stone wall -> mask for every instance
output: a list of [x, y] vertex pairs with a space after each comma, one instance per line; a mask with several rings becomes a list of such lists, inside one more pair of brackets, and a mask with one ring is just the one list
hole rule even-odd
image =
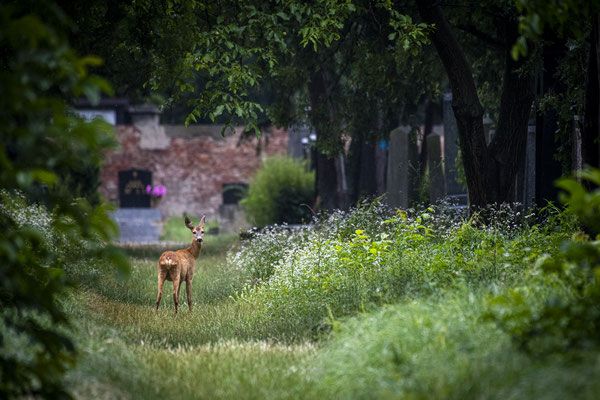
[[229, 132], [222, 138], [220, 126], [194, 126], [186, 127], [154, 124], [133, 119], [133, 125], [117, 125], [115, 129], [120, 148], [107, 155], [102, 170], [102, 182], [100, 193], [118, 206], [118, 171], [133, 168], [151, 170], [153, 186], [162, 185], [167, 189], [166, 195], [155, 206], [161, 210], [163, 218], [170, 216], [179, 216], [185, 213], [196, 216], [206, 214], [208, 219], [216, 219], [219, 214], [219, 208], [222, 203], [222, 185], [226, 183], [249, 182], [260, 165], [263, 157], [278, 154], [287, 154], [288, 136], [286, 131], [274, 130], [267, 141], [263, 140], [260, 154], [257, 154], [256, 139], [239, 145], [240, 131], [234, 135]]

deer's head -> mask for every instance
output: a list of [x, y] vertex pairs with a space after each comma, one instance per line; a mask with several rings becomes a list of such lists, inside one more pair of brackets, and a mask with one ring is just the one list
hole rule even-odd
[[194, 225], [188, 217], [185, 218], [185, 223], [186, 227], [192, 231], [194, 239], [194, 241], [200, 243], [203, 241], [204, 233], [205, 220], [206, 220], [205, 216], [203, 216], [198, 225], [194, 227]]

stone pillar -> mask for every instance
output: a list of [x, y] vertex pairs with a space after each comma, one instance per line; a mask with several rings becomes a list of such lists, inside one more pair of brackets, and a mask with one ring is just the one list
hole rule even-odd
[[431, 134], [426, 137], [427, 143], [427, 163], [429, 174], [429, 193], [430, 203], [434, 203], [446, 196], [445, 180], [443, 166], [443, 161], [441, 153], [441, 139], [440, 135], [435, 134]]
[[404, 209], [409, 207], [411, 203], [416, 197], [417, 167], [418, 157], [416, 134], [410, 127], [406, 126], [395, 128], [390, 134], [388, 159], [387, 182], [387, 192], [386, 201], [391, 207]]
[[457, 181], [457, 171], [455, 163], [458, 153], [458, 129], [452, 106], [452, 92], [444, 93], [443, 100], [443, 112], [444, 134], [444, 157], [446, 184], [448, 195], [463, 193], [463, 190], [461, 186]]
[[386, 172], [387, 168], [388, 150], [388, 141], [382, 141], [375, 147], [375, 166], [376, 192], [377, 196], [381, 196], [385, 192]]
[[142, 106], [130, 107], [129, 112], [131, 116], [132, 123], [136, 129], [140, 132], [140, 140], [139, 145], [140, 149], [149, 150], [162, 150], [168, 148], [171, 142], [169, 137], [166, 135], [164, 126], [160, 124], [160, 112], [156, 106], [152, 105], [140, 105]]
[[526, 210], [532, 207], [535, 201], [536, 169], [536, 127], [535, 122], [531, 122], [528, 126], [527, 138], [526, 139], [524, 184], [524, 191], [523, 205]]
[[583, 169], [582, 148], [582, 138], [579, 119], [579, 115], [575, 115], [573, 118], [571, 133], [572, 137], [571, 139], [572, 143], [571, 166], [571, 171], [577, 171]]
[[483, 121], [484, 132], [486, 143], [488, 146], [490, 144], [492, 139], [495, 132], [492, 128], [491, 130], [491, 128], [493, 124], [493, 121], [487, 112], [484, 116]]

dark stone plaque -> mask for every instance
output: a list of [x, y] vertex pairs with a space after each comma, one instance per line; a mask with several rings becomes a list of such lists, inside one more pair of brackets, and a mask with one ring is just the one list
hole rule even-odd
[[248, 189], [248, 184], [240, 182], [238, 183], [224, 183], [222, 187], [223, 204], [238, 204]]
[[150, 194], [146, 192], [146, 187], [152, 184], [152, 172], [144, 170], [131, 169], [129, 170], [119, 171], [118, 175], [119, 187], [119, 202], [121, 208], [151, 208], [151, 198]]

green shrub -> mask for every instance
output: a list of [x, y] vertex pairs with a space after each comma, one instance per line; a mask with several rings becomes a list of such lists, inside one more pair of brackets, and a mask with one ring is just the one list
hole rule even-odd
[[[533, 274], [538, 277], [536, 286], [524, 287], [511, 290], [490, 300], [490, 316], [521, 345], [524, 350], [535, 353], [543, 353], [578, 348], [598, 348], [600, 344], [600, 240], [591, 241], [587, 234], [579, 233], [568, 240], [564, 240], [558, 253], [551, 256], [547, 254], [543, 255], [537, 260]], [[598, 232], [600, 228], [600, 188], [588, 192], [582, 183], [572, 178], [563, 178], [556, 184], [567, 192], [561, 194], [561, 199], [568, 207], [567, 213], [572, 213], [578, 217], [583, 225], [591, 231]], [[600, 170], [589, 169], [579, 173], [579, 177], [591, 182], [596, 185], [600, 185]]]
[[305, 164], [287, 157], [273, 157], [265, 160], [263, 164], [256, 174], [249, 187], [248, 194], [241, 202], [247, 216], [252, 223], [258, 226], [287, 223], [292, 225], [310, 221], [312, 216], [310, 207], [314, 200], [314, 172], [307, 172]]

